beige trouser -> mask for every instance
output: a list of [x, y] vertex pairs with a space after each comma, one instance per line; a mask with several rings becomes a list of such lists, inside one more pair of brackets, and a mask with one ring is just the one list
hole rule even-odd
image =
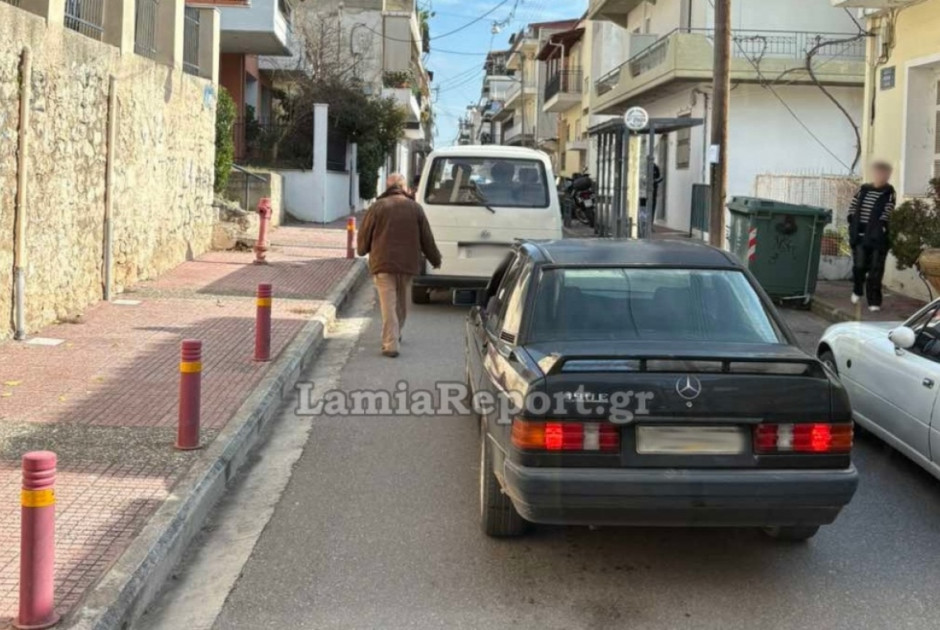
[[398, 352], [399, 338], [407, 316], [407, 306], [411, 299], [412, 275], [380, 273], [373, 276], [374, 282], [378, 292], [383, 323], [382, 332], [382, 350], [388, 352]]

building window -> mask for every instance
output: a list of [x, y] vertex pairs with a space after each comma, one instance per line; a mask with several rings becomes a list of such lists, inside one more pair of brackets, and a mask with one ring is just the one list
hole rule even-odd
[[151, 58], [155, 58], [156, 54], [156, 28], [158, 0], [136, 0], [135, 17], [135, 53]]
[[[676, 159], [676, 170], [686, 170], [690, 168], [691, 152], [691, 137], [692, 129], [689, 127], [677, 130]], [[690, 115], [684, 115], [679, 118], [690, 118]]]
[[186, 7], [184, 16], [183, 51], [183, 68], [185, 72], [196, 75], [199, 75], [199, 64], [200, 16], [199, 9], [190, 7]]
[[64, 25], [68, 28], [84, 35], [100, 41], [103, 33], [104, 0], [66, 0], [65, 7]]

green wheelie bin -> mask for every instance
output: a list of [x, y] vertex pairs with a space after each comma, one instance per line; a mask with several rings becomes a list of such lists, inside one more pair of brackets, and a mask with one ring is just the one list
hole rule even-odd
[[796, 300], [809, 304], [816, 287], [824, 228], [832, 221], [832, 211], [824, 208], [786, 203], [774, 200], [749, 197], [733, 197], [728, 206], [730, 211], [729, 248], [748, 268], [771, 298], [778, 301]]

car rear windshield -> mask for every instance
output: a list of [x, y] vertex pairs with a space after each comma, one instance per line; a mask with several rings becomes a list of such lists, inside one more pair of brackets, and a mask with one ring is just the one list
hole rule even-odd
[[783, 337], [744, 274], [734, 270], [698, 270], [619, 268], [546, 269], [540, 280], [529, 338], [534, 341], [587, 340], [709, 341], [750, 343], [781, 343]]
[[433, 162], [424, 199], [425, 203], [435, 205], [482, 206], [528, 208], [545, 208], [549, 206], [549, 190], [543, 165], [539, 160], [509, 159], [490, 157], [452, 157], [448, 158], [438, 158]]

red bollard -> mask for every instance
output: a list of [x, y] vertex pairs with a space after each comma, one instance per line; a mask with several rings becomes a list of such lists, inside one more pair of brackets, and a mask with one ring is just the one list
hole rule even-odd
[[267, 264], [266, 258], [266, 254], [269, 248], [268, 235], [269, 224], [273, 213], [271, 203], [269, 198], [260, 198], [257, 210], [260, 217], [259, 228], [259, 237], [254, 249], [256, 255], [255, 264]]
[[181, 347], [178, 438], [175, 447], [179, 450], [194, 450], [200, 448], [200, 408], [201, 402], [202, 342], [197, 340], [183, 340]]
[[351, 259], [355, 258], [355, 242], [356, 220], [354, 216], [347, 219], [347, 249], [346, 258]]
[[20, 588], [19, 613], [13, 623], [14, 627], [25, 630], [47, 628], [57, 623], [60, 618], [54, 609], [55, 496], [56, 454], [49, 451], [38, 451], [25, 454], [22, 459], [21, 524]]
[[254, 360], [260, 362], [270, 361], [271, 336], [272, 302], [273, 290], [271, 284], [259, 284], [257, 288], [256, 313], [255, 355]]

